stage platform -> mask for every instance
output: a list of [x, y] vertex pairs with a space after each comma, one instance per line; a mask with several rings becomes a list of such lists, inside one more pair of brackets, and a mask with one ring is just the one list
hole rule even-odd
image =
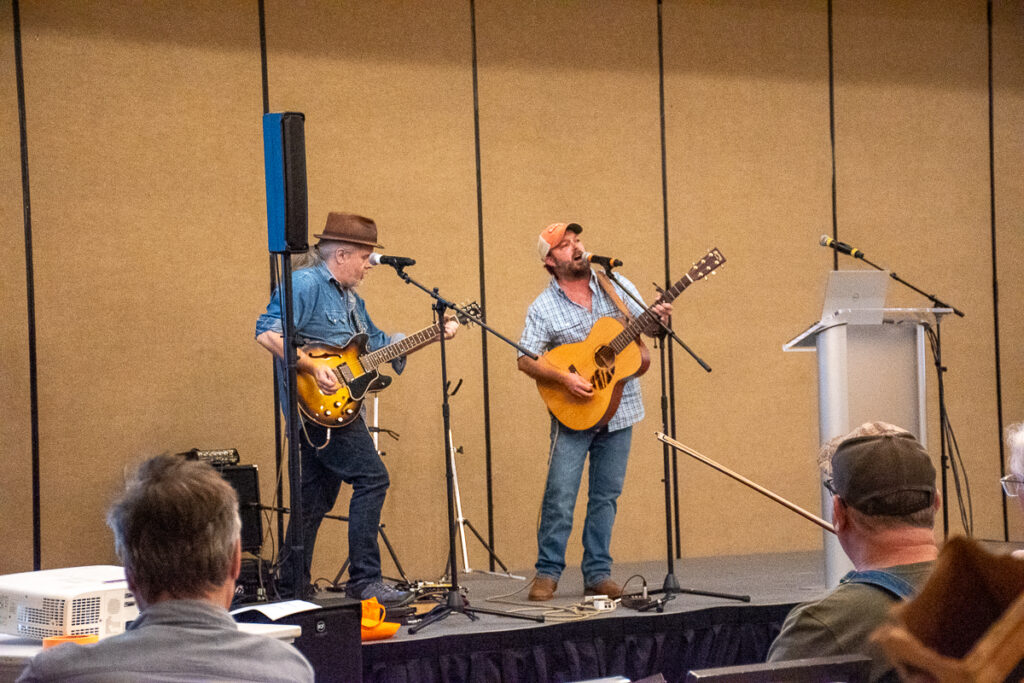
[[[389, 640], [362, 644], [364, 682], [519, 681], [576, 681], [619, 676], [632, 681], [661, 673], [667, 681], [682, 681], [690, 669], [761, 661], [792, 605], [825, 594], [822, 553], [808, 552], [683, 559], [675, 561], [675, 575], [681, 589], [751, 597], [750, 602], [685, 593], [666, 603], [662, 614], [654, 610], [640, 612], [623, 607], [586, 618], [575, 617], [566, 610], [584, 599], [579, 568], [566, 570], [554, 600], [548, 603], [530, 603], [526, 598], [531, 570], [512, 572], [528, 578], [522, 580], [476, 572], [459, 575], [470, 607], [546, 616], [544, 624], [503, 616], [479, 614], [477, 621], [457, 612], [412, 634], [405, 625]], [[667, 572], [665, 561], [641, 563], [616, 563], [614, 577], [620, 583], [636, 573], [646, 578], [649, 589], [661, 588]], [[634, 577], [626, 589], [640, 589], [642, 583]]]

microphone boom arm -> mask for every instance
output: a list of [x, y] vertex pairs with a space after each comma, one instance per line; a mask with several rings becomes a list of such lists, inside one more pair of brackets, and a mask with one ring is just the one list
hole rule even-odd
[[[836, 252], [846, 254], [863, 261], [876, 270], [885, 271], [886, 269], [866, 259], [863, 251], [844, 243], [830, 238], [826, 235], [822, 235], [818, 244], [832, 249]], [[898, 276], [894, 271], [888, 271], [890, 277], [896, 281], [928, 299], [938, 308], [948, 308], [959, 317], [965, 317], [964, 313], [955, 307], [944, 302], [934, 295], [927, 293]]]
[[700, 454], [661, 432], [656, 432], [656, 438], [676, 450], [680, 451], [744, 484], [828, 531], [835, 534], [835, 527], [825, 520], [813, 514], [782, 497], [716, 462]]

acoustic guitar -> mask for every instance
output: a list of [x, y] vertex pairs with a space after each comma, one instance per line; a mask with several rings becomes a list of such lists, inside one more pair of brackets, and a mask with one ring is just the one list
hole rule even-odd
[[[323, 343], [309, 343], [301, 348], [315, 364], [329, 366], [339, 384], [338, 390], [329, 395], [322, 391], [311, 373], [301, 370], [296, 375], [299, 410], [306, 418], [325, 427], [337, 427], [347, 425], [357, 417], [367, 393], [381, 390], [389, 386], [393, 378], [379, 373], [378, 366], [418, 350], [438, 340], [443, 332], [443, 325], [436, 323], [402, 339], [370, 352], [366, 351], [368, 335], [364, 333], [354, 335], [343, 348]], [[463, 307], [471, 316], [480, 317], [480, 305], [475, 302]], [[463, 325], [470, 319], [460, 313], [454, 317]]]
[[[618, 407], [625, 381], [646, 372], [650, 364], [649, 353], [638, 337], [655, 321], [656, 316], [649, 311], [624, 324], [618, 318], [606, 317], [599, 318], [584, 341], [556, 346], [541, 356], [541, 361], [563, 371], [577, 374], [587, 379], [593, 386], [593, 394], [585, 399], [572, 394], [560, 383], [541, 380], [537, 382], [540, 394], [551, 413], [563, 424], [573, 430], [583, 430], [606, 425]], [[691, 284], [711, 274], [726, 261], [724, 257], [717, 248], [711, 250], [690, 269], [685, 276], [664, 292], [655, 303], [670, 302]]]

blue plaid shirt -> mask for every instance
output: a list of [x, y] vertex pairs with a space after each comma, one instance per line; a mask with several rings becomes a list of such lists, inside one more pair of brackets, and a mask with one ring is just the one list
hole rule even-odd
[[[589, 285], [592, 295], [591, 311], [570, 300], [552, 276], [548, 287], [529, 306], [520, 345], [538, 355], [563, 344], [580, 342], [585, 339], [598, 319], [602, 317], [614, 317], [621, 320], [622, 316], [615, 304], [598, 283], [596, 273], [592, 272]], [[638, 380], [634, 377], [625, 382], [619, 406], [606, 427], [611, 431], [622, 429], [638, 422], [645, 416]], [[613, 286], [619, 291], [620, 297], [634, 316], [639, 316], [644, 310], [627, 295], [621, 293], [622, 289], [613, 282]], [[624, 277], [617, 275], [617, 279], [636, 296], [640, 296], [635, 286]]]

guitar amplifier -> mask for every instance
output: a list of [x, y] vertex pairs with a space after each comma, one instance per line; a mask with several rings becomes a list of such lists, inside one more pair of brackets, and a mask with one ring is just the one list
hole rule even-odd
[[238, 465], [240, 461], [240, 457], [236, 449], [202, 449], [194, 448], [189, 451], [178, 454], [188, 459], [206, 462], [215, 467], [231, 466]]
[[236, 491], [239, 503], [239, 512], [242, 523], [241, 538], [243, 551], [258, 554], [262, 546], [263, 533], [260, 500], [260, 494], [257, 465], [220, 466], [216, 469], [221, 475]]

